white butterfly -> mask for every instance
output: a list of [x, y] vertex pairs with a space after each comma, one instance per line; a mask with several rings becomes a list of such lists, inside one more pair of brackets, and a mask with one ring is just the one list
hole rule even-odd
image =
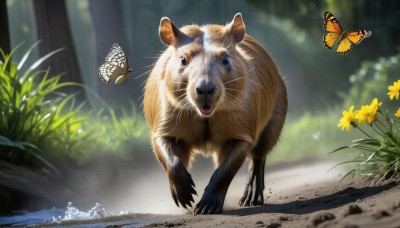
[[105, 59], [105, 63], [100, 66], [98, 70], [99, 74], [103, 81], [107, 83], [111, 81], [115, 80], [115, 84], [119, 84], [125, 80], [128, 76], [132, 69], [129, 69], [128, 62], [128, 60], [122, 48], [116, 43], [114, 43], [110, 51], [106, 57]]

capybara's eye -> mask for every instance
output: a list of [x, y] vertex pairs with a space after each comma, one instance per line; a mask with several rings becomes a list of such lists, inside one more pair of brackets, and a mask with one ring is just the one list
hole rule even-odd
[[183, 56], [181, 56], [181, 64], [183, 65], [187, 65], [187, 61], [185, 57]]
[[229, 58], [227, 54], [226, 53], [223, 57], [222, 61], [223, 65], [228, 65], [229, 63]]

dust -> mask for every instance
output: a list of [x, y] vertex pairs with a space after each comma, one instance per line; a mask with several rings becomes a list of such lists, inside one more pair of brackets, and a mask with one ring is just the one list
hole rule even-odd
[[[86, 211], [93, 207], [96, 203], [101, 203], [109, 213], [116, 215], [127, 213], [174, 214], [191, 214], [193, 208], [184, 209], [175, 205], [170, 193], [168, 179], [164, 170], [153, 156], [143, 162], [129, 163], [125, 162], [119, 163], [103, 161], [97, 164], [93, 164], [90, 168], [72, 170], [57, 181], [51, 179], [38, 181], [30, 175], [25, 181], [25, 185], [21, 187], [28, 191], [28, 187], [40, 188], [40, 192], [35, 189], [36, 197], [40, 202], [35, 204], [34, 208], [24, 207], [28, 210], [34, 210], [55, 208], [66, 208], [69, 202], [81, 210]], [[337, 179], [337, 172], [325, 173], [336, 163], [328, 162], [318, 162], [313, 165], [305, 161], [303, 165], [295, 164], [298, 168], [292, 169], [290, 164], [267, 165], [265, 182], [266, 188], [264, 192], [267, 203], [276, 203], [290, 200], [285, 197], [298, 190], [317, 183]], [[189, 171], [192, 175], [198, 196], [194, 196], [195, 203], [199, 201], [210, 178], [215, 169], [212, 159], [198, 156]], [[225, 211], [233, 210], [238, 208], [238, 202], [243, 192], [247, 177], [248, 160], [242, 166], [229, 187], [224, 206]]]

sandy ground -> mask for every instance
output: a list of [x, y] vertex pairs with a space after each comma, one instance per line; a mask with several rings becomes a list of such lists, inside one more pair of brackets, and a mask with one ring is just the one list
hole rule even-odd
[[[163, 188], [158, 187], [149, 191], [155, 193], [157, 197], [152, 197], [146, 204], [151, 206], [143, 212], [152, 212], [151, 207], [155, 213], [141, 213], [118, 216], [84, 222], [71, 222], [60, 224], [62, 226], [77, 225], [91, 227], [189, 227], [349, 227], [400, 227], [400, 177], [384, 181], [378, 185], [370, 186], [371, 180], [361, 179], [348, 179], [339, 183], [342, 173], [339, 168], [326, 173], [337, 162], [319, 161], [302, 161], [284, 165], [269, 167], [266, 171], [266, 188], [264, 192], [266, 201], [264, 206], [240, 208], [237, 204], [241, 196], [246, 178], [246, 173], [245, 169], [238, 173], [230, 187], [226, 199], [223, 213], [216, 215], [192, 215], [190, 210], [184, 211], [176, 207], [169, 195], [166, 181], [160, 185], [166, 184]], [[199, 195], [201, 196], [199, 189], [204, 188], [208, 180], [208, 175], [197, 176], [193, 174]], [[146, 200], [145, 196], [138, 200]], [[143, 182], [140, 186], [147, 186]], [[148, 179], [152, 179], [151, 175]], [[196, 198], [196, 202], [200, 199]]]

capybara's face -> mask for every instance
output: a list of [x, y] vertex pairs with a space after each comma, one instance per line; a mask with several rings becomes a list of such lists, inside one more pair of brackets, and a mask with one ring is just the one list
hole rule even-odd
[[211, 117], [215, 112], [223, 110], [234, 110], [235, 106], [239, 105], [238, 101], [243, 94], [244, 87], [247, 82], [247, 75], [244, 58], [237, 46], [231, 40], [230, 34], [226, 34], [225, 27], [221, 26], [208, 26], [200, 27], [192, 25], [184, 27], [180, 30], [187, 35], [174, 49], [174, 53], [171, 57], [167, 65], [166, 80], [167, 95], [171, 102], [178, 108], [195, 110], [200, 117]]

